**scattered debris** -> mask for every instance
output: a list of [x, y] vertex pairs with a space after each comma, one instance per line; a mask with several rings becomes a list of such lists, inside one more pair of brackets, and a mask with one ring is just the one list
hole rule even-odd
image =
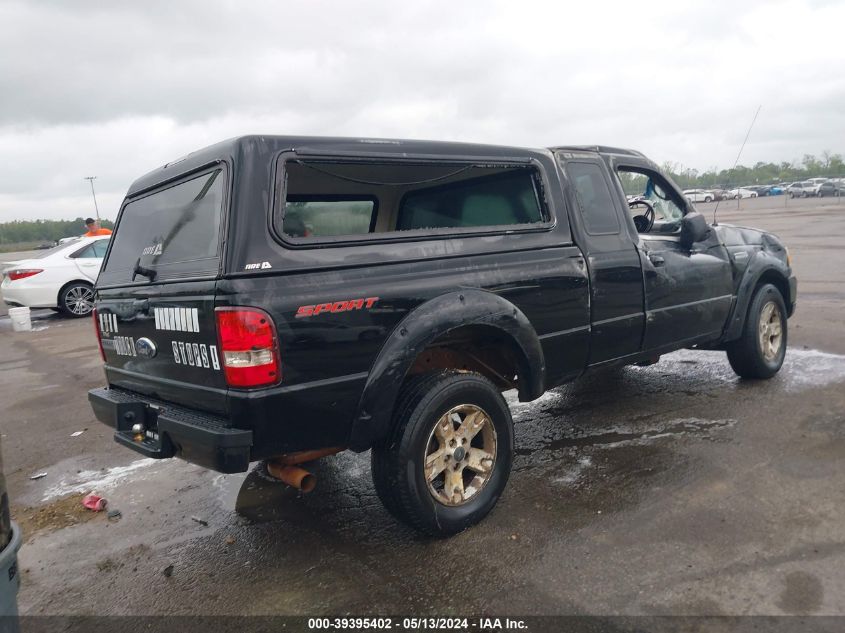
[[103, 572], [108, 572], [116, 570], [123, 566], [121, 563], [117, 563], [110, 558], [106, 558], [102, 560], [97, 562], [96, 564], [98, 571]]
[[203, 526], [207, 526], [209, 525], [207, 521], [198, 517], [192, 515], [191, 520], [192, 520], [198, 523]]
[[70, 434], [70, 437], [77, 437], [83, 434], [87, 429], [87, 428], [80, 431], [72, 432], [74, 433]]
[[228, 537], [227, 535], [226, 541], [225, 541], [227, 545], [231, 545], [235, 543], [235, 539], [233, 536], [229, 535]]
[[162, 570], [162, 574], [169, 579], [172, 575], [174, 570], [174, 565], [170, 564]]
[[109, 520], [115, 521], [119, 520], [122, 516], [121, 510], [113, 509], [108, 511], [107, 516]]
[[107, 500], [104, 498], [92, 493], [86, 496], [82, 500], [82, 504], [87, 508], [95, 512], [99, 512], [105, 509], [107, 505]]
[[75, 525], [95, 519], [97, 515], [84, 507], [81, 502], [84, 495], [72, 495], [55, 500], [48, 504], [34, 507], [18, 506], [12, 506], [12, 514], [20, 526], [25, 538], [30, 539], [40, 532], [47, 531], [52, 531]]
[[513, 533], [515, 534], [511, 534], [510, 539], [513, 540], [517, 540], [518, 537], [517, 534]]
[[37, 473], [31, 476], [30, 475], [30, 480], [37, 480], [43, 478], [47, 476], [47, 472], [40, 472], [42, 473]]

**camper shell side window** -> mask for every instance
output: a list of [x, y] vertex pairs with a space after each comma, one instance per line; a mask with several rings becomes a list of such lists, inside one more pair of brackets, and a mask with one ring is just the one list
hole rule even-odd
[[552, 219], [546, 199], [546, 188], [539, 167], [531, 161], [516, 163], [480, 163], [461, 161], [436, 161], [418, 162], [391, 160], [313, 159], [288, 156], [279, 161], [279, 186], [273, 216], [273, 227], [277, 237], [289, 245], [306, 246], [388, 239], [417, 239], [481, 233], [494, 233], [535, 230], [548, 227]]

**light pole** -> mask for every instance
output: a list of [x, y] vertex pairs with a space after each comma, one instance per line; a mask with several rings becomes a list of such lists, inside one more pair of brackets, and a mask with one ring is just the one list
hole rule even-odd
[[93, 199], [94, 197], [95, 212], [98, 223], [99, 223], [100, 219], [96, 198], [93, 181], [96, 179], [96, 176], [90, 176], [83, 179], [88, 180], [91, 186], [92, 193]]

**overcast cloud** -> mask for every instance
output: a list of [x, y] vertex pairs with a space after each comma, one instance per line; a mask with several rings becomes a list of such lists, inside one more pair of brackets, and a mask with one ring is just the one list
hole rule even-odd
[[758, 104], [763, 107], [741, 162], [799, 160], [806, 153], [845, 152], [845, 3], [776, 1], [646, 2], [374, 2], [199, 2], [19, 2], [0, 0], [0, 162], [0, 220], [74, 217], [93, 213], [86, 175], [95, 175], [101, 214], [113, 219], [129, 183], [145, 172], [197, 148], [239, 134], [254, 133], [423, 138], [537, 146], [576, 143], [601, 143], [637, 148], [658, 162], [671, 161], [700, 169], [730, 166]]

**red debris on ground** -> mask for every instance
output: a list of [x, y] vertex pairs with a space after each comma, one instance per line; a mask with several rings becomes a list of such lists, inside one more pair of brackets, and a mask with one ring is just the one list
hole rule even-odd
[[88, 495], [83, 498], [82, 503], [85, 507], [95, 512], [99, 512], [105, 509], [107, 505], [107, 500], [93, 493]]

